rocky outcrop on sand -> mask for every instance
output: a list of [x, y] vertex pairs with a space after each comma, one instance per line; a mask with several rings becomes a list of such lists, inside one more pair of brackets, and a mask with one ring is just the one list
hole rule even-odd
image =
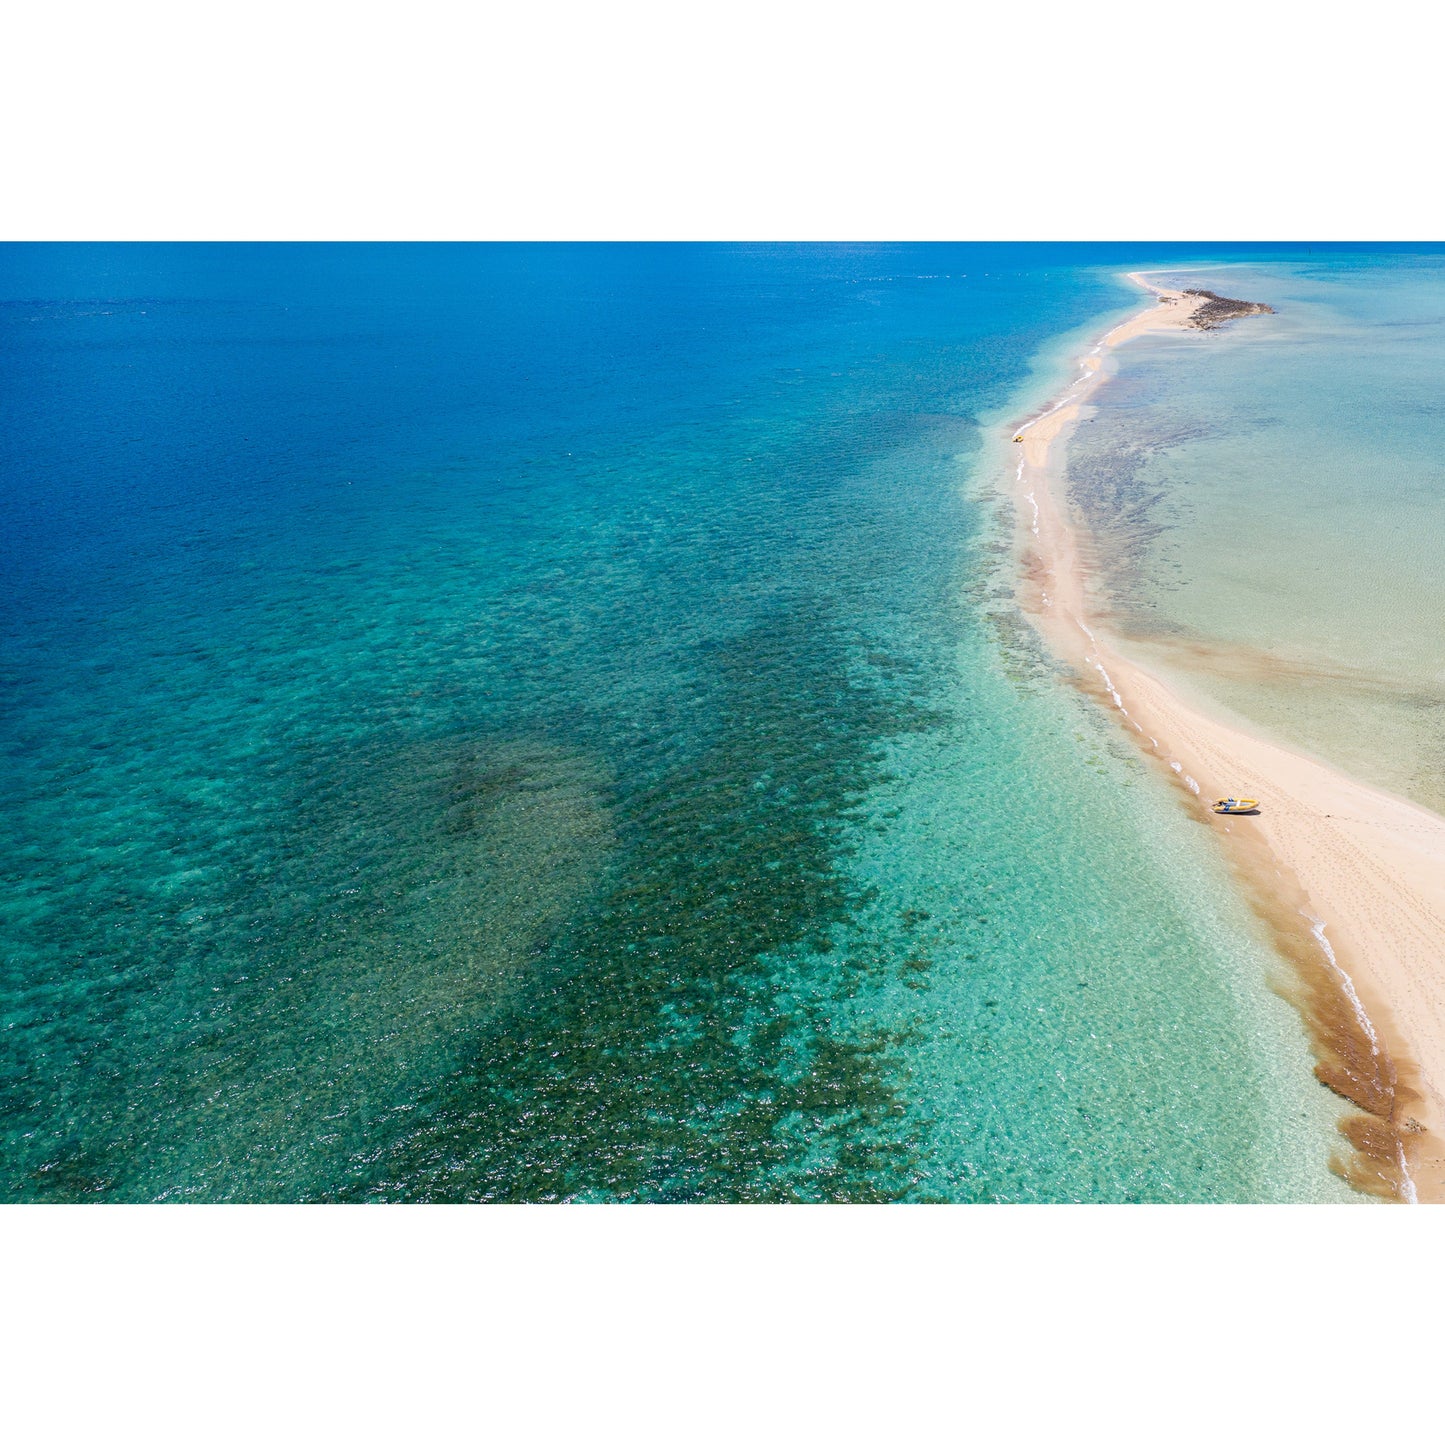
[[1201, 300], [1189, 317], [1187, 324], [1199, 329], [1215, 329], [1224, 323], [1237, 317], [1260, 314], [1274, 314], [1274, 308], [1266, 304], [1222, 297], [1211, 291], [1200, 289], [1185, 289], [1183, 295]]

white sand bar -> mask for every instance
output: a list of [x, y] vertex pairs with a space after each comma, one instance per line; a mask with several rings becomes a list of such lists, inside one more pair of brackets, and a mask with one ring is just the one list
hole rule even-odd
[[[1184, 698], [1139, 660], [1091, 601], [1089, 539], [1066, 506], [1061, 455], [1082, 407], [1109, 378], [1108, 354], [1140, 334], [1188, 328], [1204, 299], [1153, 285], [1138, 272], [1131, 279], [1155, 294], [1154, 304], [1109, 332], [1081, 363], [1088, 376], [1036, 418], [1020, 426], [1022, 463], [1010, 469], [1017, 509], [1022, 602], [1052, 650], [1187, 793], [1185, 804], [1213, 829], [1252, 901], [1270, 923], [1299, 976], [1297, 998], [1315, 1037], [1320, 1076], [1362, 1108], [1341, 1125], [1353, 1151], [1337, 1165], [1360, 1187], [1405, 1200], [1445, 1199], [1445, 818], [1344, 775], [1326, 763], [1260, 737]], [[1259, 798], [1259, 816], [1227, 818], [1209, 812], [1209, 800], [1228, 795]]]

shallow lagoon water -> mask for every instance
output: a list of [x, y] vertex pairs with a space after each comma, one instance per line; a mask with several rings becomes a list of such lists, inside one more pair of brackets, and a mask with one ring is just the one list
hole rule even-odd
[[1092, 421], [1077, 428], [1072, 483], [1112, 542], [1112, 592], [1135, 632], [1186, 650], [1174, 655], [1175, 676], [1276, 735], [1436, 810], [1445, 808], [1445, 636], [1436, 622], [1444, 614], [1445, 414], [1437, 382], [1445, 363], [1445, 255], [1354, 254], [1180, 272], [1177, 281], [1273, 303], [1278, 314], [1244, 320], [1214, 334], [1142, 338], [1119, 353], [1120, 375], [1101, 394]]
[[1086, 247], [670, 248], [413, 248], [22, 247], [3, 251], [5, 889], [1, 1183], [9, 1199], [236, 1200], [1308, 1199], [1350, 1197], [1326, 1169], [1339, 1102], [1313, 1082], [1299, 1022], [1267, 986], [1272, 957], [1199, 831], [1099, 713], [1064, 687], [1014, 616], [983, 432], [1042, 385], [1032, 356], [1130, 301], [1115, 272], [1156, 256]]

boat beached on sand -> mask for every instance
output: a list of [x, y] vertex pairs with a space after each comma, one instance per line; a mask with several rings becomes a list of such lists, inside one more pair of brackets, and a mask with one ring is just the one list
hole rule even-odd
[[1250, 798], [1234, 798], [1218, 799], [1211, 805], [1212, 811], [1218, 814], [1242, 814], [1257, 813], [1259, 809], [1258, 801]]

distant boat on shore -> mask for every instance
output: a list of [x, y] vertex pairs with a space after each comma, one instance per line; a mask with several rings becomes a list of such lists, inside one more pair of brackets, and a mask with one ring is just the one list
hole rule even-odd
[[1258, 801], [1250, 798], [1227, 798], [1214, 801], [1212, 805], [1212, 811], [1218, 814], [1242, 814], [1257, 813], [1259, 809]]

